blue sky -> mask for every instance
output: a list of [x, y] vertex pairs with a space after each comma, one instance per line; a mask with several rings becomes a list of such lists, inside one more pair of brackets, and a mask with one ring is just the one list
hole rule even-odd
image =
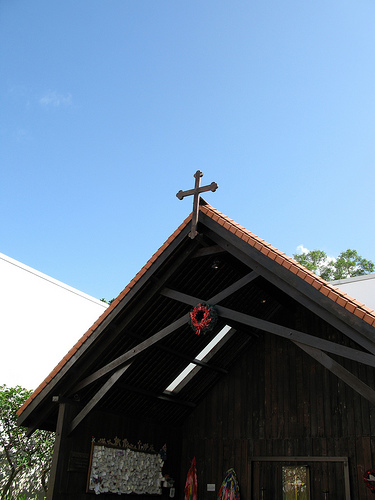
[[191, 199], [177, 200], [176, 191], [193, 187], [195, 170], [204, 171], [203, 183], [217, 182], [220, 189], [205, 196], [208, 202], [290, 256], [300, 244], [309, 249], [320, 248], [332, 256], [353, 247], [364, 257], [375, 261], [374, 213], [375, 149], [375, 4], [372, 0], [346, 1], [265, 1], [87, 0], [55, 2], [48, 0], [3, 0], [0, 4], [0, 252], [94, 296], [110, 299], [118, 294], [155, 251], [191, 211]]

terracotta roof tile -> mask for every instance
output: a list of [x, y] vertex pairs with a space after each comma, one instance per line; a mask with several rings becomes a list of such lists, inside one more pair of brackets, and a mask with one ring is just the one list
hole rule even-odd
[[282, 265], [289, 270], [292, 266], [292, 263], [290, 262], [286, 259], [284, 259]]
[[[200, 207], [200, 211], [250, 245], [269, 257], [273, 260], [311, 285], [336, 303], [350, 312], [361, 318], [367, 323], [374, 326], [375, 324], [375, 312], [349, 296], [345, 293], [334, 287], [321, 278], [305, 268], [288, 256], [252, 233], [242, 226], [204, 202]], [[186, 226], [191, 221], [191, 213], [185, 220], [158, 250], [111, 304], [94, 324], [81, 338], [51, 373], [33, 393], [30, 397], [18, 411], [19, 416], [29, 404], [56, 375], [71, 357], [85, 342], [105, 319], [115, 308], [170, 244]]]
[[328, 294], [328, 297], [335, 302], [337, 302], [338, 298], [339, 298], [339, 296], [335, 291], [331, 290], [330, 290]]
[[268, 254], [268, 256], [271, 260], [275, 260], [277, 256], [277, 254], [272, 250], [270, 250]]
[[28, 405], [31, 401], [31, 400], [29, 397], [25, 402], [17, 411], [17, 415], [20, 415]]
[[373, 315], [366, 313], [365, 314], [365, 315], [363, 319], [365, 321], [371, 325], [375, 325], [375, 319]]
[[365, 305], [363, 305], [362, 308], [366, 313], [370, 313], [374, 311], [373, 310]]
[[364, 307], [364, 304], [361, 302], [353, 298], [352, 297], [352, 302], [359, 307], [362, 307], [360, 308]]
[[364, 318], [365, 314], [366, 313], [362, 310], [358, 308], [356, 308], [354, 312], [355, 315], [362, 319]]
[[49, 374], [45, 380], [46, 384], [48, 384], [52, 379], [53, 378], [51, 374]]
[[281, 265], [283, 265], [284, 260], [285, 260], [282, 256], [278, 255], [277, 255], [275, 260], [276, 260], [277, 263]]
[[297, 274], [299, 272], [299, 268], [296, 265], [292, 264], [290, 268], [288, 269], [295, 274]]
[[305, 281], [311, 285], [312, 284], [314, 280], [313, 277], [306, 273], [306, 276], [304, 278]]
[[315, 280], [312, 282], [312, 286], [318, 290], [320, 290], [322, 288], [322, 284], [317, 280]]
[[346, 299], [341, 295], [339, 295], [336, 301], [336, 303], [343, 307], [345, 307], [346, 301]]
[[345, 305], [345, 309], [346, 309], [352, 313], [354, 313], [355, 309], [356, 309], [355, 305], [351, 302], [347, 301]]
[[298, 275], [301, 279], [305, 280], [306, 276], [307, 276], [306, 272], [305, 272], [301, 269], [299, 269], [297, 273], [297, 277]]

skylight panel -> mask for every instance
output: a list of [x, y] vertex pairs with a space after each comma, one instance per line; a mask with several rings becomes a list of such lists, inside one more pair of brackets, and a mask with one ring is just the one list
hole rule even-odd
[[[234, 330], [229, 326], [225, 325], [220, 331], [207, 345], [196, 357], [195, 359], [199, 361], [206, 361], [215, 353], [215, 349], [222, 340], [224, 344], [231, 336], [229, 334], [230, 330], [234, 334]], [[194, 369], [196, 373], [198, 371], [202, 368], [191, 362], [175, 379], [165, 390], [167, 392], [178, 392], [187, 382], [192, 377], [188, 377]]]

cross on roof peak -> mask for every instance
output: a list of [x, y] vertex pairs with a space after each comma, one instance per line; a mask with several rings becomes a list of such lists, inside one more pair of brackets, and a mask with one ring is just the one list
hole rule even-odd
[[215, 182], [213, 182], [209, 185], [201, 186], [201, 177], [203, 177], [203, 173], [198, 169], [194, 175], [195, 179], [195, 185], [193, 189], [188, 190], [184, 191], [180, 190], [176, 195], [181, 201], [185, 196], [194, 195], [193, 202], [192, 224], [191, 229], [189, 236], [192, 240], [198, 234], [196, 228], [197, 228], [199, 209], [199, 205], [200, 193], [208, 191], [214, 191], [218, 188], [218, 184]]

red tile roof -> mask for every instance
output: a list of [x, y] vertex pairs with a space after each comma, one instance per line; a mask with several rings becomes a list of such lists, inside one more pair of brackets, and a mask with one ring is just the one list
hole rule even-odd
[[[200, 211], [250, 245], [311, 285], [333, 301], [370, 325], [375, 327], [375, 312], [305, 268], [291, 258], [249, 231], [208, 204], [204, 201], [200, 206]], [[84, 343], [115, 308], [171, 243], [181, 232], [191, 220], [191, 213], [185, 220], [148, 261], [119, 295], [92, 326], [78, 341], [49, 375], [37, 388], [16, 413], [20, 415], [42, 390], [46, 387], [73, 355]]]

